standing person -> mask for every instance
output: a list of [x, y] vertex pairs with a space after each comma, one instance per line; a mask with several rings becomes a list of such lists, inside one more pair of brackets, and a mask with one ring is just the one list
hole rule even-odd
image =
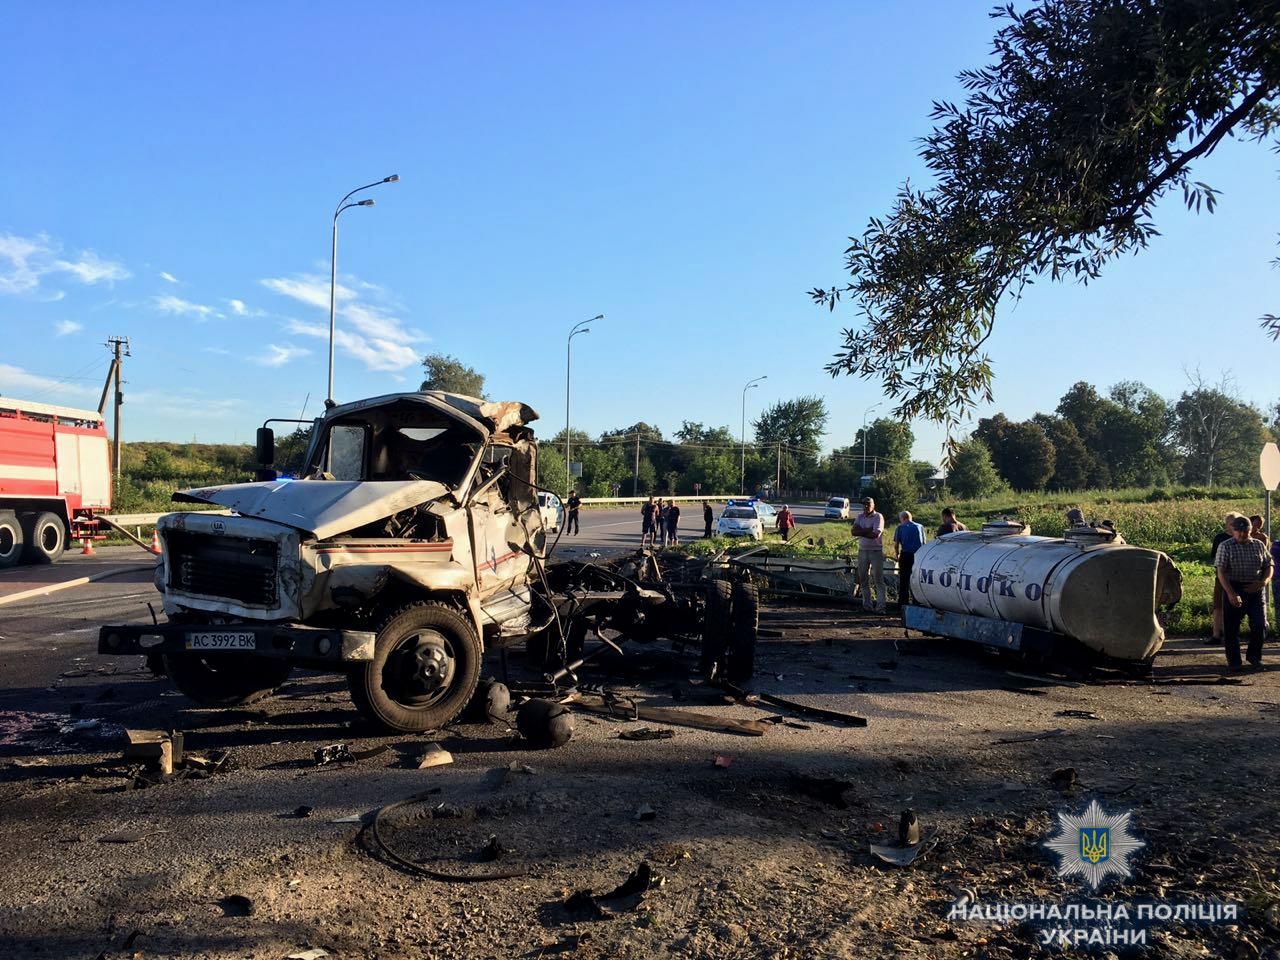
[[713, 536], [713, 532], [714, 512], [709, 501], [704, 501], [703, 508], [704, 532], [704, 538], [709, 539]]
[[[1218, 643], [1222, 643], [1224, 639], [1224, 598], [1222, 586], [1216, 575], [1213, 586], [1212, 603], [1212, 640]], [[1230, 511], [1224, 518], [1224, 530], [1219, 532], [1212, 541], [1210, 561], [1211, 565], [1215, 563], [1219, 547], [1225, 542], [1233, 538], [1232, 526], [1234, 521], [1241, 515]]]
[[[874, 499], [867, 497], [862, 500], [863, 510], [852, 522], [851, 531], [859, 546], [857, 565], [857, 574], [863, 609], [867, 611], [885, 612], [886, 604], [883, 568], [883, 543], [884, 517], [876, 511]], [[871, 589], [875, 587], [875, 602], [873, 607]]]
[[579, 535], [579, 512], [581, 505], [581, 500], [576, 489], [574, 489], [567, 500], [568, 512], [566, 532], [575, 535]]
[[791, 530], [795, 527], [795, 519], [788, 505], [784, 504], [776, 519], [776, 526], [784, 542], [788, 541]]
[[647, 540], [652, 547], [654, 541], [657, 507], [651, 494], [646, 502], [641, 507], [642, 525], [642, 550]]
[[660, 497], [658, 504], [656, 518], [656, 531], [657, 543], [662, 546], [666, 546], [666, 529], [667, 507], [664, 502]]
[[1226, 659], [1232, 671], [1242, 669], [1239, 635], [1242, 620], [1248, 616], [1250, 635], [1246, 656], [1251, 668], [1260, 669], [1264, 636], [1263, 611], [1266, 586], [1272, 575], [1272, 561], [1267, 548], [1259, 541], [1251, 537], [1251, 526], [1247, 517], [1237, 517], [1232, 523], [1233, 539], [1222, 542], [1215, 555], [1214, 565], [1224, 596], [1224, 630]]
[[893, 538], [897, 553], [899, 573], [898, 602], [900, 608], [913, 602], [910, 579], [914, 565], [915, 554], [925, 542], [926, 532], [922, 525], [914, 521], [909, 511], [902, 511], [899, 515], [899, 524], [895, 530]]
[[947, 507], [942, 510], [942, 522], [936, 532], [935, 536], [940, 537], [950, 533], [967, 530], [967, 526], [957, 519], [953, 508]]
[[679, 507], [674, 500], [670, 502], [667, 512], [666, 527], [668, 540], [669, 544], [673, 546], [678, 545], [678, 527], [681, 511]]

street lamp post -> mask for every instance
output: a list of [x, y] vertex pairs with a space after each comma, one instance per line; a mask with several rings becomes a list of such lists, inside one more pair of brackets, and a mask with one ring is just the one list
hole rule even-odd
[[351, 191], [340, 200], [333, 216], [332, 225], [331, 278], [329, 321], [328, 378], [326, 406], [333, 406], [334, 343], [335, 329], [336, 285], [336, 265], [338, 234], [338, 219], [342, 212], [353, 207], [368, 207], [374, 205], [374, 200], [368, 199], [348, 203], [349, 198], [359, 192], [382, 184], [398, 182], [399, 176], [394, 174], [377, 181], [357, 188]]
[[582, 333], [589, 333], [590, 329], [587, 325], [598, 320], [602, 320], [605, 316], [601, 314], [575, 324], [572, 328], [567, 339], [566, 354], [566, 418], [565, 435], [566, 485], [565, 492], [567, 497], [571, 488], [571, 448], [570, 425], [570, 383], [571, 361], [571, 342], [574, 337]]
[[883, 399], [867, 408], [864, 412], [862, 423], [863, 445], [863, 456], [862, 454], [863, 466], [862, 475], [866, 476], [867, 442], [867, 435], [866, 424], [869, 413], [873, 411], [883, 404]]
[[767, 375], [763, 375], [750, 381], [744, 386], [742, 394], [741, 453], [740, 480], [740, 494], [745, 494], [745, 406], [747, 390], [752, 388], [758, 386], [759, 382], [767, 379]]

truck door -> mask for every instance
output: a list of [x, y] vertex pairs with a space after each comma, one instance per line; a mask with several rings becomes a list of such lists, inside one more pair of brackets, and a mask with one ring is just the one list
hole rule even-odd
[[[470, 513], [473, 535], [477, 581], [482, 599], [525, 581], [529, 561], [528, 555], [508, 540], [514, 518], [511, 509], [504, 499], [498, 483], [492, 483], [472, 500]], [[487, 455], [500, 462], [503, 449], [490, 447]]]

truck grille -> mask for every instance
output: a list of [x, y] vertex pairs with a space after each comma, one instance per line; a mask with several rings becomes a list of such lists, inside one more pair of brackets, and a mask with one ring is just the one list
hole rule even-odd
[[175, 530], [166, 536], [166, 546], [169, 556], [170, 586], [188, 593], [224, 598], [255, 606], [274, 606], [277, 601], [277, 567], [278, 547], [274, 541], [232, 538]]

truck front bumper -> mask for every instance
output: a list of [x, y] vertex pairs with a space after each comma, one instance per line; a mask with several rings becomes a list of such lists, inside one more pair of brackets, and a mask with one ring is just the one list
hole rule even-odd
[[165, 623], [155, 625], [141, 624], [109, 625], [100, 627], [98, 653], [104, 655], [132, 655], [197, 653], [203, 656], [216, 656], [231, 653], [277, 658], [316, 669], [331, 668], [354, 662], [365, 662], [373, 659], [376, 634], [370, 632], [283, 625], [238, 622], [214, 625]]

